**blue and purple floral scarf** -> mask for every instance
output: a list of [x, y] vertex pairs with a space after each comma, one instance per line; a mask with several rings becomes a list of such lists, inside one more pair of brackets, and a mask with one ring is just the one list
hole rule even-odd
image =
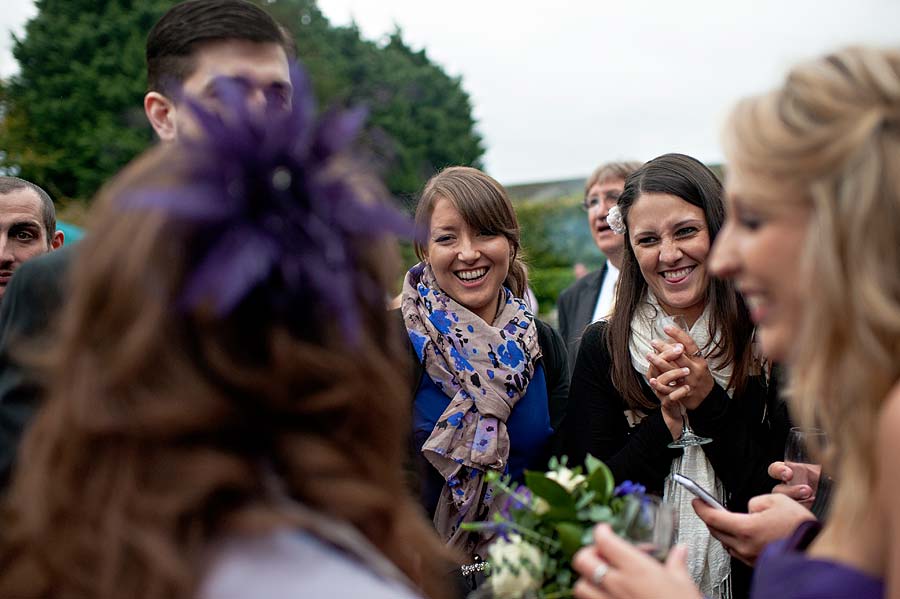
[[428, 376], [451, 400], [422, 448], [423, 455], [446, 480], [434, 517], [435, 527], [449, 545], [471, 553], [476, 549], [460, 526], [463, 522], [487, 520], [492, 508], [491, 493], [484, 481], [483, 473], [489, 469], [504, 471], [507, 465], [510, 443], [506, 422], [514, 406], [525, 393], [533, 375], [536, 361], [541, 355], [536, 324], [524, 301], [513, 296], [507, 288], [501, 288], [500, 309], [491, 325], [452, 299], [437, 284], [429, 265], [421, 263], [409, 270], [404, 283], [401, 307], [406, 327], [416, 353]]

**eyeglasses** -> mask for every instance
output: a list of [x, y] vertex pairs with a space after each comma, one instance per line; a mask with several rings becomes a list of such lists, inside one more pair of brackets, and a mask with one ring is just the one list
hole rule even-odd
[[585, 211], [589, 211], [599, 206], [605, 201], [611, 205], [615, 205], [617, 203], [620, 196], [620, 192], [613, 190], [611, 190], [604, 193], [602, 199], [600, 196], [594, 195], [585, 198], [582, 203], [582, 207]]

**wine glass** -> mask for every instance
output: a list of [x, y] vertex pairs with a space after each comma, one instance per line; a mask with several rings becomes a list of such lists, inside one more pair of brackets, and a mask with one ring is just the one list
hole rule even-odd
[[[682, 421], [682, 430], [679, 438], [674, 440], [667, 445], [671, 448], [682, 448], [703, 445], [712, 442], [711, 438], [699, 436], [691, 428], [687, 414], [686, 408], [679, 402], [679, 409]], [[687, 323], [682, 315], [667, 315], [663, 314], [654, 319], [654, 337], [667, 342], [673, 341], [663, 329], [667, 326], [679, 328], [683, 331], [688, 331]], [[669, 383], [671, 387], [676, 385], [675, 381]]]
[[661, 562], [664, 562], [677, 537], [677, 516], [673, 505], [664, 501], [659, 497], [651, 495], [635, 495], [629, 497], [625, 510], [624, 527], [619, 534], [638, 548]]
[[807, 506], [813, 503], [819, 484], [821, 473], [821, 462], [809, 453], [809, 447], [814, 447], [820, 450], [824, 447], [827, 439], [825, 433], [821, 429], [794, 427], [790, 429], [786, 441], [784, 459], [785, 465], [792, 469], [792, 479], [786, 483], [791, 486], [806, 485], [811, 488], [811, 494], [809, 498], [800, 502]]

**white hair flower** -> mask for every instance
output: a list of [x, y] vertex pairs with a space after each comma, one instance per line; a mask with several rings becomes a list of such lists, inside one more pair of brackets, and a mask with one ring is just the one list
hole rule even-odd
[[626, 233], [626, 226], [620, 209], [618, 205], [611, 207], [606, 218], [606, 221], [610, 228], [614, 233], [622, 235]]
[[540, 549], [522, 539], [520, 535], [510, 534], [508, 540], [499, 537], [490, 547], [488, 551], [491, 570], [490, 583], [491, 589], [496, 597], [519, 597], [531, 591], [536, 591], [541, 588], [543, 581], [545, 557]]

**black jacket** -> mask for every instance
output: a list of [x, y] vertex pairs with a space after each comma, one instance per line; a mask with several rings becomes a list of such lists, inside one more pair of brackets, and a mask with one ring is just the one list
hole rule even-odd
[[589, 273], [561, 292], [557, 302], [559, 330], [565, 342], [570, 359], [569, 364], [571, 375], [581, 338], [585, 329], [592, 321], [603, 282], [608, 271], [608, 265], [604, 264], [602, 268]]
[[[587, 452], [604, 461], [610, 468], [616, 481], [630, 480], [645, 485], [650, 493], [661, 495], [672, 462], [683, 450], [666, 447], [672, 438], [659, 409], [649, 409], [646, 417], [631, 429], [624, 413], [627, 407], [611, 380], [612, 361], [605, 340], [607, 322], [591, 324], [584, 332], [571, 384], [569, 406], [563, 429], [566, 450], [573, 463], [580, 463]], [[702, 447], [726, 491], [728, 507], [733, 511], [746, 512], [748, 500], [757, 495], [770, 492], [775, 483], [767, 474], [768, 464], [783, 457], [785, 439], [791, 426], [785, 402], [779, 398], [777, 370], [767, 384], [763, 376], [750, 376], [743, 392], [731, 398], [718, 383], [697, 409], [689, 412], [690, 422], [697, 434], [713, 438], [713, 442]], [[748, 595], [751, 571], [741, 563], [732, 559], [733, 594], [736, 599]], [[641, 383], [645, 397], [658, 406], [658, 401], [641, 376]]]
[[[646, 410], [649, 415], [631, 429], [625, 416], [626, 404], [612, 383], [611, 372], [612, 363], [605, 341], [607, 323], [598, 321], [585, 330], [570, 389], [569, 411], [563, 429], [566, 436], [565, 447], [571, 459], [578, 464], [588, 452], [602, 460], [610, 467], [617, 481], [630, 480], [643, 484], [652, 492], [661, 493], [672, 461], [683, 450], [667, 448], [672, 437], [659, 409]], [[697, 434], [713, 438], [713, 442], [702, 447], [728, 493], [729, 509], [746, 512], [749, 499], [758, 494], [770, 492], [775, 482], [767, 475], [768, 464], [783, 458], [784, 444], [790, 425], [786, 404], [780, 399], [775, 378], [767, 384], [762, 376], [750, 376], [743, 392], [731, 398], [718, 383], [697, 409], [689, 412], [690, 422]], [[658, 401], [641, 376], [641, 384], [646, 398], [657, 406]]]
[[49, 330], [53, 319], [58, 313], [63, 303], [65, 279], [74, 255], [75, 245], [67, 245], [60, 249], [28, 261], [18, 269], [7, 287], [0, 310], [0, 491], [5, 489], [14, 463], [18, 445], [24, 431], [39, 406], [39, 385], [18, 363], [15, 354], [19, 347], [51, 336]]

